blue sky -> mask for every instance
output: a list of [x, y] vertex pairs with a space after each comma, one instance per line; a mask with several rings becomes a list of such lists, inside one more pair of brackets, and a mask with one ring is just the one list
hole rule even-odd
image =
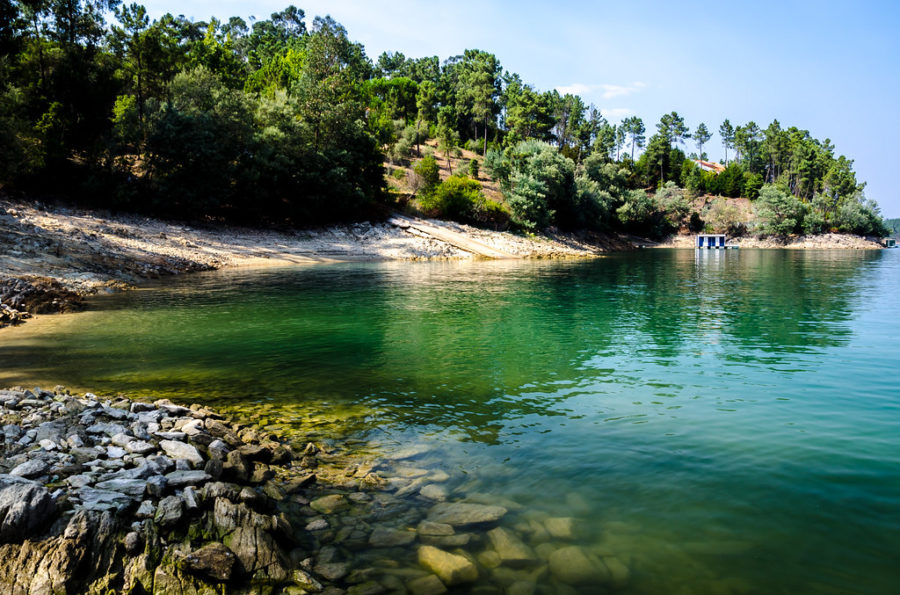
[[[886, 216], [900, 218], [900, 192], [896, 191], [900, 136], [900, 2], [865, 0], [854, 2], [800, 1], [796, 0], [704, 3], [640, 0], [607, 2], [458, 0], [446, 3], [398, 0], [389, 3], [349, 0], [293, 2], [306, 12], [308, 23], [315, 16], [329, 14], [347, 28], [351, 38], [364, 44], [373, 61], [382, 51], [399, 51], [410, 57], [438, 55], [442, 60], [472, 47], [494, 53], [505, 69], [517, 73], [539, 90], [556, 89], [573, 91], [602, 109], [612, 122], [632, 113], [641, 116], [650, 130], [664, 112], [678, 111], [692, 129], [702, 121], [714, 132], [726, 117], [736, 126], [752, 120], [764, 128], [776, 117], [783, 126], [796, 126], [821, 139], [830, 138], [840, 153], [854, 160], [859, 179], [867, 182], [866, 195], [877, 200]], [[148, 0], [145, 4], [153, 18], [169, 12], [201, 20], [234, 16], [265, 18], [291, 3], [268, 0], [246, 1], [198, 1]], [[717, 134], [705, 148], [714, 160], [724, 156]]]

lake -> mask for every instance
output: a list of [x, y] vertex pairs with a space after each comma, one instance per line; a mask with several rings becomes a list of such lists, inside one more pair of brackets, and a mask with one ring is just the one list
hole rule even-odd
[[[615, 555], [631, 570], [625, 593], [897, 593], [900, 544], [900, 323], [895, 302], [900, 292], [900, 251], [648, 250], [583, 261], [509, 261], [347, 264], [205, 273], [175, 278], [128, 293], [93, 298], [90, 312], [38, 320], [0, 333], [0, 385], [63, 385], [84, 390], [206, 403], [242, 412], [281, 431], [345, 439], [388, 454], [414, 445], [428, 448], [409, 464], [446, 470], [453, 494], [476, 493], [520, 508], [503, 521], [520, 528], [549, 516], [576, 518], [576, 542], [599, 555]], [[551, 591], [556, 588], [545, 576], [537, 581]]]

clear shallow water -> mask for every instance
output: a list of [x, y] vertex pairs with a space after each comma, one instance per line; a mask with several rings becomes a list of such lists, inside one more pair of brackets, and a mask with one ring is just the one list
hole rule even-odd
[[702, 252], [665, 250], [623, 254], [588, 262], [393, 263], [227, 272], [189, 276], [127, 294], [97, 298], [92, 312], [38, 321], [0, 335], [0, 385], [64, 384], [89, 390], [164, 396], [250, 410], [305, 432], [316, 419], [338, 419], [344, 430], [386, 450], [420, 442], [433, 448], [416, 465], [438, 465], [452, 474], [451, 487], [512, 499], [531, 513], [578, 517], [583, 546], [616, 553], [632, 570], [628, 593], [782, 592], [889, 593], [897, 591], [900, 542], [900, 352], [896, 297], [900, 291], [900, 251], [867, 252], [761, 251]]

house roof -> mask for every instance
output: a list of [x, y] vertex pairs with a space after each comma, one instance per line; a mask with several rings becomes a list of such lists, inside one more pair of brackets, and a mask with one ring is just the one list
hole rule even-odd
[[710, 162], [702, 160], [693, 160], [702, 170], [716, 172], [714, 173], [719, 174], [725, 171], [725, 166], [715, 162]]

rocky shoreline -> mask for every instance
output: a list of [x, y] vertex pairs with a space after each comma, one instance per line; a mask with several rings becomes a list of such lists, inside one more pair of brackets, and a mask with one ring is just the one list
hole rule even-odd
[[415, 448], [383, 458], [356, 455], [339, 445], [284, 440], [261, 428], [243, 424], [202, 406], [182, 407], [164, 399], [151, 403], [121, 398], [103, 399], [89, 393], [74, 396], [60, 386], [52, 391], [16, 388], [0, 391], [0, 589], [13, 594], [88, 593], [321, 593], [357, 595], [387, 593], [435, 594], [474, 585], [478, 593], [576, 592], [587, 587], [613, 590], [628, 584], [630, 571], [626, 561], [612, 553], [576, 545], [577, 519], [530, 515], [514, 502], [466, 493], [444, 470], [410, 466], [423, 451]]

